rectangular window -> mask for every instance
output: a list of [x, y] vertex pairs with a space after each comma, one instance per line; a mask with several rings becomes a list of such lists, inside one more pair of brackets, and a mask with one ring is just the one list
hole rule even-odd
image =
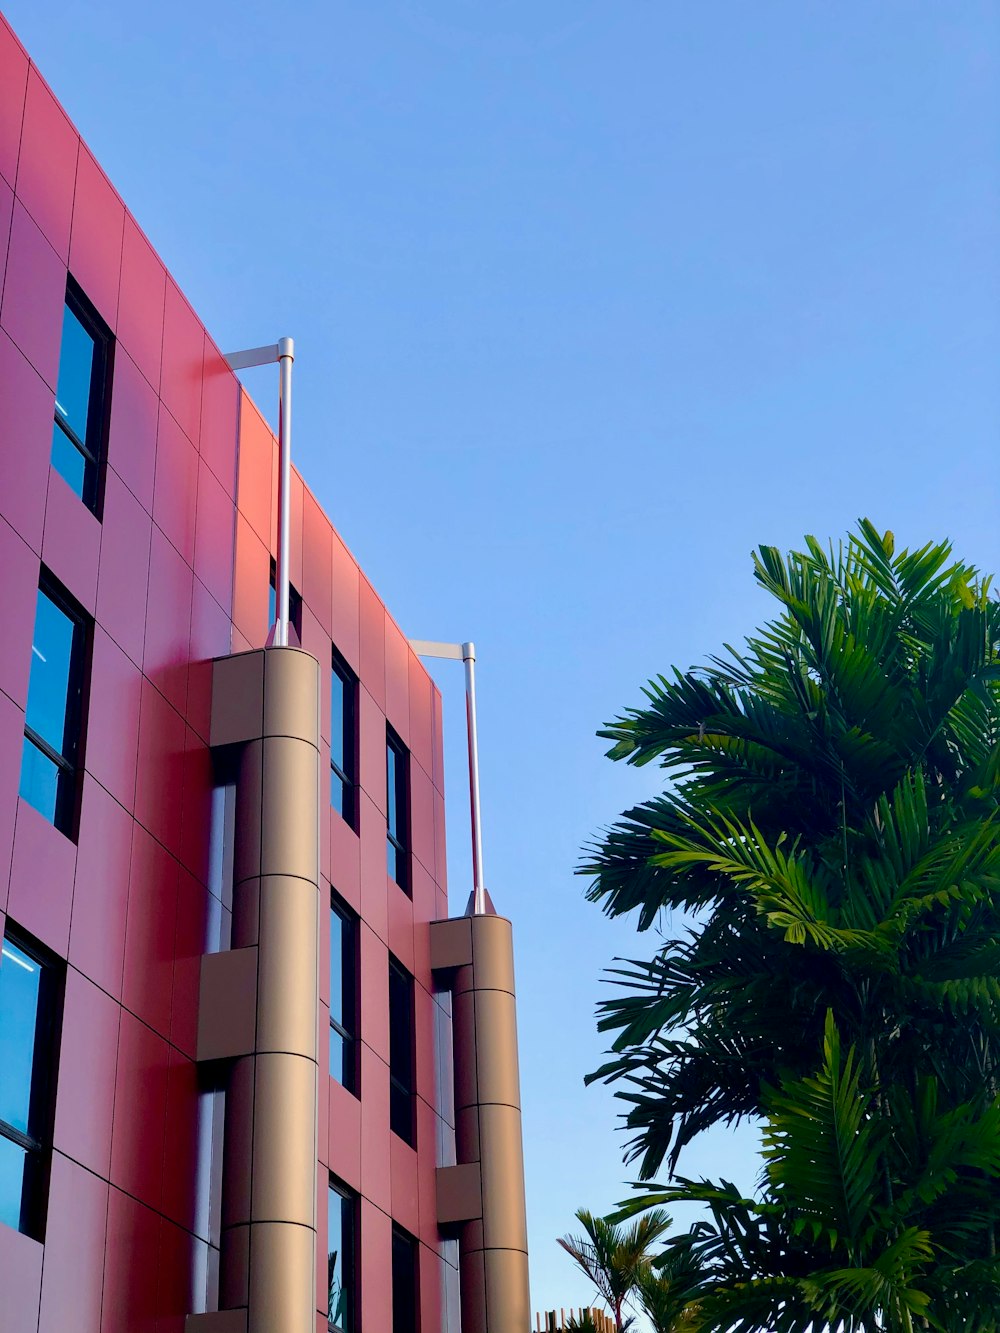
[[359, 944], [358, 917], [333, 894], [330, 913], [330, 1074], [350, 1092], [358, 1095], [358, 952]]
[[8, 924], [0, 949], [0, 1222], [42, 1241], [54, 1102], [54, 1075], [60, 988], [56, 968], [43, 961], [42, 952], [17, 935]]
[[331, 1180], [328, 1193], [328, 1329], [337, 1333], [354, 1333], [356, 1326], [357, 1267], [356, 1262], [357, 1198], [345, 1187]]
[[356, 815], [357, 729], [356, 724], [358, 679], [334, 648], [332, 662], [331, 707], [331, 804], [351, 827], [357, 828]]
[[419, 1324], [418, 1309], [418, 1253], [416, 1240], [402, 1228], [394, 1225], [392, 1231], [392, 1333], [418, 1333]]
[[406, 893], [410, 895], [409, 838], [409, 754], [399, 738], [391, 728], [387, 726], [387, 872]]
[[75, 829], [77, 776], [82, 728], [82, 700], [87, 618], [65, 592], [44, 574], [37, 596], [19, 794], [70, 837]]
[[112, 334], [71, 278], [68, 283], [64, 309], [52, 444], [52, 464], [77, 495], [96, 513], [98, 506], [100, 467], [105, 443]]
[[414, 1067], [415, 1063], [414, 984], [412, 977], [391, 954], [389, 960], [390, 1083], [390, 1125], [393, 1132], [415, 1147]]
[[[301, 646], [302, 630], [302, 599], [300, 593], [289, 583], [289, 643], [297, 646]], [[277, 572], [275, 558], [270, 559], [270, 574], [267, 633], [276, 622], [277, 610]]]

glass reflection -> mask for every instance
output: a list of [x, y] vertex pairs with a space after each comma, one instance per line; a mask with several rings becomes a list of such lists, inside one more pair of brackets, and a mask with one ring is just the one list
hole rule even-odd
[[0, 1120], [24, 1134], [31, 1133], [30, 1111], [32, 1076], [38, 1018], [41, 970], [40, 965], [9, 939], [4, 939], [0, 956]]
[[339, 1333], [354, 1333], [354, 1204], [352, 1198], [331, 1184], [328, 1195], [328, 1328]]

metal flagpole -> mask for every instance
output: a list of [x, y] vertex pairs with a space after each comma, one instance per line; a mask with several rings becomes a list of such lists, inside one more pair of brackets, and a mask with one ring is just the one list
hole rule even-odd
[[279, 368], [279, 479], [276, 572], [276, 615], [273, 642], [276, 646], [288, 647], [290, 602], [290, 514], [292, 415], [292, 368], [294, 360], [294, 339], [284, 336], [275, 344], [239, 351], [225, 356], [226, 363], [235, 371], [278, 362]]
[[479, 768], [475, 670], [475, 643], [450, 644], [433, 641], [411, 640], [410, 647], [420, 656], [463, 661], [465, 670], [467, 726], [468, 743], [473, 862], [473, 915], [484, 915], [487, 903], [483, 864], [481, 806]]

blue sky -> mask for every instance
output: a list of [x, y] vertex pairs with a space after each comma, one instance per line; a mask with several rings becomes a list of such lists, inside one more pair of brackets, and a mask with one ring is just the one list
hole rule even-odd
[[[749, 577], [752, 547], [841, 534], [863, 513], [912, 543], [949, 534], [966, 557], [998, 569], [1000, 382], [1000, 4], [848, 0], [835, 6], [803, 0], [355, 0], [136, 6], [121, 0], [3, 0], [5, 12], [217, 340], [226, 348], [296, 337], [296, 461], [405, 630], [414, 636], [478, 642], [487, 884], [516, 929], [534, 1306], [583, 1304], [591, 1295], [554, 1244], [581, 1203], [603, 1211], [624, 1193], [613, 1100], [581, 1083], [601, 1055], [592, 1015], [612, 955], [652, 946], [586, 904], [573, 870], [583, 843], [627, 805], [656, 791], [657, 775], [609, 765], [594, 734], [657, 671], [690, 664], [747, 633], [768, 609]], [[460, 671], [446, 670], [454, 902], [460, 910], [468, 881]], [[750, 1136], [693, 1149], [686, 1169], [754, 1179]], [[265, 407], [274, 395], [268, 376], [247, 381]]]

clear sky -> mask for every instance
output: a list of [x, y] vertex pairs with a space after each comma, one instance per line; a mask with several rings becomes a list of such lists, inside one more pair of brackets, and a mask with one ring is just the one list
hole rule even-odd
[[[752, 546], [841, 534], [862, 513], [911, 542], [951, 535], [964, 556], [1000, 570], [1000, 2], [922, 0], [326, 0], [138, 4], [124, 0], [0, 0], [7, 16], [223, 348], [296, 337], [296, 461], [407, 634], [478, 642], [487, 884], [516, 929], [534, 1307], [586, 1303], [591, 1294], [553, 1242], [581, 1203], [603, 1212], [624, 1193], [613, 1100], [581, 1083], [602, 1049], [592, 1023], [601, 970], [614, 954], [652, 947], [586, 904], [574, 869], [583, 843], [628, 804], [656, 791], [657, 774], [609, 765], [594, 734], [657, 671], [692, 663], [749, 631], [767, 608], [750, 581]], [[460, 911], [469, 885], [460, 671], [439, 673], [448, 704], [453, 904]], [[707, 1143], [686, 1165], [753, 1183], [752, 1141]], [[275, 385], [267, 373], [250, 388], [270, 409]]]

